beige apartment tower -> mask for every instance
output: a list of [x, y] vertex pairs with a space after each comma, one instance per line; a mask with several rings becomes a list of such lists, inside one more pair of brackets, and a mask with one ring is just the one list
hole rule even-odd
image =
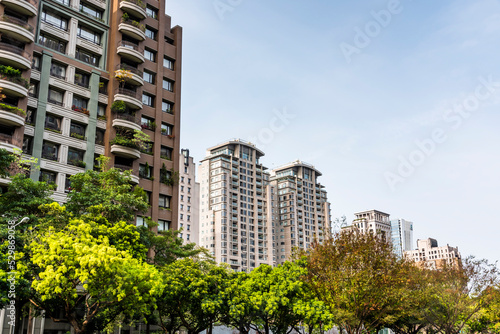
[[436, 239], [428, 238], [429, 239], [417, 240], [417, 249], [403, 252], [405, 257], [413, 261], [419, 266], [432, 269], [438, 269], [446, 265], [451, 266], [460, 265], [461, 255], [457, 247], [452, 247], [448, 245], [444, 246], [438, 246], [438, 243]]
[[199, 210], [200, 184], [196, 180], [196, 166], [192, 157], [187, 149], [182, 149], [179, 161], [179, 173], [178, 177], [179, 187], [179, 229], [183, 229], [179, 236], [187, 243], [198, 242], [199, 228]]
[[376, 210], [371, 210], [355, 213], [355, 218], [351, 226], [345, 227], [348, 228], [356, 227], [360, 231], [364, 233], [372, 233], [380, 236], [384, 240], [391, 241], [391, 223], [389, 218], [390, 216], [389, 214]]

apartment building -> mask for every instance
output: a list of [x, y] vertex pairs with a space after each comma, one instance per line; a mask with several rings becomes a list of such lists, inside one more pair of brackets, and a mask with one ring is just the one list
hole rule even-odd
[[270, 220], [266, 219], [265, 186], [269, 178], [266, 168], [259, 161], [265, 154], [254, 145], [240, 139], [233, 139], [207, 149], [207, 156], [200, 162], [198, 173], [200, 180], [200, 224], [199, 245], [208, 249], [219, 263], [227, 263], [236, 271], [249, 271], [263, 263], [273, 265], [272, 248], [273, 242], [271, 232], [272, 228]]
[[345, 228], [351, 228], [355, 227], [364, 233], [372, 233], [380, 236], [384, 240], [388, 240], [391, 236], [391, 223], [389, 218], [389, 214], [376, 210], [371, 210], [355, 213], [355, 218], [353, 221], [351, 226]]
[[179, 173], [178, 177], [179, 183], [179, 207], [178, 211], [179, 215], [179, 228], [183, 230], [180, 234], [186, 244], [187, 243], [198, 242], [199, 232], [199, 211], [200, 189], [200, 184], [196, 180], [196, 168], [193, 157], [189, 155], [189, 150], [185, 149], [182, 149], [179, 161]]
[[273, 259], [276, 265], [291, 259], [293, 248], [308, 249], [313, 241], [322, 242], [331, 232], [330, 204], [327, 200], [327, 193], [324, 186], [319, 183], [318, 178], [323, 174], [311, 165], [298, 160], [272, 170], [266, 193], [268, 205], [269, 218], [272, 222], [273, 236]]
[[[133, 170], [133, 183], [138, 184], [148, 192], [152, 209], [144, 214], [160, 221], [160, 229], [177, 228], [178, 187], [169, 181], [172, 171], [178, 168], [179, 158], [182, 27], [171, 27], [171, 18], [165, 15], [165, 2], [153, 0], [4, 0], [0, 2], [0, 86], [6, 96], [0, 104], [0, 147], [12, 151], [17, 147], [27, 155], [37, 158], [41, 169], [32, 171], [31, 177], [57, 184], [54, 200], [64, 202], [70, 186], [69, 176], [94, 168], [96, 156], [103, 155], [110, 157], [112, 166], [125, 170]], [[149, 136], [144, 145], [138, 145], [134, 138], [140, 132]]]
[[413, 250], [413, 223], [404, 219], [390, 219], [391, 227], [391, 234], [392, 244], [394, 248], [394, 252], [400, 257], [403, 257], [403, 252]]
[[446, 265], [459, 265], [461, 260], [461, 255], [457, 247], [452, 247], [447, 244], [446, 246], [438, 246], [438, 243], [436, 239], [429, 238], [422, 240], [417, 240], [417, 249], [404, 252], [404, 256], [413, 261], [420, 266], [433, 269], [438, 269]]
[[321, 243], [331, 230], [330, 205], [327, 200], [327, 194], [324, 188], [316, 179], [322, 174], [313, 166], [300, 161], [296, 161], [278, 168], [270, 172], [259, 161], [265, 154], [251, 143], [238, 139], [233, 139], [208, 149], [206, 157], [201, 161], [198, 173], [200, 180], [200, 224], [199, 245], [210, 250], [217, 262], [227, 263], [234, 269], [240, 271], [249, 271], [262, 264], [276, 265], [289, 260], [294, 248], [307, 249], [315, 239]]

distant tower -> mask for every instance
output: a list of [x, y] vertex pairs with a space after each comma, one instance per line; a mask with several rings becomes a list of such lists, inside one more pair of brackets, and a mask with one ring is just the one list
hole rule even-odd
[[391, 223], [391, 234], [394, 251], [398, 256], [402, 257], [404, 252], [412, 250], [413, 246], [413, 223], [409, 221], [402, 219], [394, 219], [390, 221]]
[[374, 210], [371, 210], [362, 212], [355, 213], [355, 219], [351, 225], [357, 227], [360, 231], [364, 233], [369, 232], [378, 235], [380, 235], [382, 239], [387, 240], [391, 234], [391, 224], [389, 218], [389, 214], [380, 211]]

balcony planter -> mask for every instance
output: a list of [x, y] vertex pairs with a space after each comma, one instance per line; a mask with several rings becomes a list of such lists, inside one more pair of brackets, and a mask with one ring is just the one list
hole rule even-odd
[[88, 109], [82, 107], [78, 107], [74, 105], [72, 105], [72, 110], [82, 113], [86, 115], [90, 115], [88, 114], [90, 113]]
[[74, 138], [82, 140], [86, 140], [86, 137], [83, 135], [76, 133], [70, 133], [70, 136]]
[[85, 168], [86, 167], [86, 163], [84, 161], [80, 160], [71, 160], [67, 162], [69, 163], [67, 164], [75, 166], [82, 168]]

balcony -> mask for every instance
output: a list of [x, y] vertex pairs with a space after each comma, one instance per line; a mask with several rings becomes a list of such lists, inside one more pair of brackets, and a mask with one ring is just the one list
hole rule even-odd
[[140, 122], [137, 116], [131, 114], [123, 113], [116, 113], [115, 119], [113, 120], [112, 125], [114, 127], [123, 127], [134, 130], [138, 130], [140, 131], [142, 127], [141, 128]]
[[4, 93], [11, 96], [18, 97], [28, 97], [29, 82], [25, 78], [18, 76], [10, 76], [0, 73], [0, 87], [2, 87]]
[[26, 113], [25, 111], [19, 108], [2, 103], [0, 103], [0, 124], [11, 126], [24, 126]]
[[38, 1], [32, 0], [1, 0], [0, 2], [6, 7], [12, 9], [16, 12], [29, 16], [35, 16], [37, 13]]
[[135, 175], [138, 173], [134, 172], [133, 167], [125, 165], [116, 164], [115, 163], [114, 168], [121, 170], [122, 172], [130, 170], [131, 172], [131, 178], [130, 182], [134, 184], [138, 184], [139, 182], [139, 176]]
[[123, 12], [131, 14], [134, 16], [140, 17], [142, 19], [146, 18], [146, 3], [141, 1], [142, 0], [122, 0], [119, 5]]
[[26, 43], [34, 42], [34, 28], [25, 21], [19, 19], [6, 14], [0, 15], [0, 32], [17, 40]]
[[120, 41], [118, 44], [117, 48], [117, 52], [122, 58], [130, 60], [139, 63], [144, 63], [145, 60], [144, 55], [144, 49], [138, 45], [135, 44], [127, 41]]
[[128, 19], [126, 20], [122, 20], [118, 27], [119, 32], [132, 38], [142, 41], [144, 41], [146, 37], [145, 34], [145, 26], [140, 23], [136, 21]]
[[121, 135], [116, 135], [115, 139], [110, 142], [111, 146], [111, 153], [122, 157], [136, 159], [140, 158], [140, 154], [139, 148], [136, 143], [132, 140], [128, 138], [120, 136]]
[[144, 84], [143, 75], [143, 71], [140, 70], [136, 68], [126, 64], [119, 64], [116, 68], [115, 74], [115, 78], [121, 75], [125, 75], [126, 77], [126, 82], [127, 82], [133, 85], [139, 86], [143, 86]]
[[140, 101], [139, 93], [133, 90], [128, 89], [124, 88], [117, 88], [115, 91], [114, 99], [115, 101], [119, 100], [125, 102], [127, 106], [128, 107], [134, 109], [141, 109], [143, 105], [141, 99]]
[[30, 54], [23, 49], [13, 45], [1, 42], [0, 43], [0, 61], [6, 65], [11, 66], [25, 70], [31, 68], [31, 60], [32, 58]]
[[8, 151], [12, 153], [14, 152], [14, 149], [21, 149], [23, 144], [19, 142], [14, 139], [12, 135], [1, 133], [0, 134], [0, 148], [6, 149]]

